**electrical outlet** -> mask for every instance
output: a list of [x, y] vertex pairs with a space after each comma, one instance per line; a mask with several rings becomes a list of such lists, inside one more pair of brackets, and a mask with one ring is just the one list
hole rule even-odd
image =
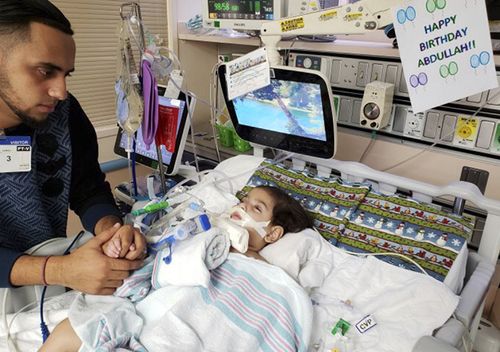
[[422, 113], [414, 114], [412, 110], [409, 109], [407, 114], [405, 126], [404, 131], [404, 135], [417, 138], [421, 138], [423, 134], [424, 124], [424, 114]]
[[356, 81], [358, 69], [358, 65], [347, 61], [344, 61], [341, 66], [341, 79], [340, 81], [341, 85], [342, 83], [349, 86], [356, 86]]

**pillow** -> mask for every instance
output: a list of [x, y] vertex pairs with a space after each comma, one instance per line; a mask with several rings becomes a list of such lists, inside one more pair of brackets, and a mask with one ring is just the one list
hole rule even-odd
[[259, 253], [267, 262], [283, 269], [304, 288], [308, 290], [317, 287], [321, 287], [325, 278], [331, 270], [333, 257], [330, 245], [318, 232], [312, 229], [306, 229], [297, 233], [286, 233], [280, 240], [266, 246]]
[[321, 178], [306, 171], [292, 170], [281, 164], [273, 164], [264, 160], [261, 168], [257, 169], [243, 189], [236, 195], [240, 199], [254, 187], [264, 185], [280, 188], [293, 198], [299, 201], [314, 221], [314, 225], [321, 235], [331, 243], [335, 245], [337, 241], [339, 229], [344, 221], [344, 216], [358, 207], [361, 201], [372, 187], [367, 183], [352, 183], [345, 181], [338, 177]]
[[[461, 288], [464, 276], [467, 257], [467, 240], [472, 234], [473, 226], [470, 222], [462, 217], [446, 213], [431, 205], [401, 196], [388, 196], [375, 192], [369, 192], [356, 210], [349, 215], [345, 227], [340, 233], [337, 243], [337, 247], [351, 251], [365, 253], [377, 253], [388, 252], [404, 254], [418, 263], [432, 277], [447, 284], [454, 292], [458, 292]], [[391, 256], [377, 256], [388, 263], [414, 271], [421, 271], [417, 266], [399, 257]]]

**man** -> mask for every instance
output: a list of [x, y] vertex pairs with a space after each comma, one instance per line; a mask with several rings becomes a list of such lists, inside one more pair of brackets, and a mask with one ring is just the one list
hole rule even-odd
[[[145, 247], [145, 241], [141, 233], [130, 226], [121, 226], [120, 214], [114, 202], [109, 185], [99, 167], [96, 135], [91, 124], [76, 99], [66, 92], [66, 78], [74, 70], [75, 46], [71, 25], [64, 15], [47, 0], [1, 0], [0, 5], [0, 287], [32, 285], [59, 285], [94, 294], [112, 294], [132, 270], [139, 268]], [[41, 257], [25, 255], [24, 251], [51, 238], [66, 236], [68, 206], [79, 215], [85, 228], [96, 236], [68, 256]], [[129, 246], [122, 248], [123, 259], [109, 258], [103, 254], [102, 247], [117, 231]], [[31, 161], [31, 170], [27, 170], [26, 159]], [[23, 153], [31, 153], [31, 158], [26, 158]]]

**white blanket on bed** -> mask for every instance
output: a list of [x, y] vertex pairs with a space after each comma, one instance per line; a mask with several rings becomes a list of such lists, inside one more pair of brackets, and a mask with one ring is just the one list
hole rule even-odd
[[[330, 255], [334, 258], [332, 269], [320, 288], [314, 289], [311, 296], [314, 302], [314, 325], [311, 346], [321, 346], [319, 351], [330, 351], [332, 336], [330, 332], [340, 318], [352, 324], [347, 335], [350, 346], [349, 352], [361, 351], [366, 352], [410, 352], [418, 339], [422, 336], [432, 334], [433, 330], [445, 323], [457, 306], [459, 299], [446, 285], [425, 275], [396, 267], [372, 257], [364, 258], [351, 256], [332, 246]], [[377, 323], [364, 333], [360, 333], [355, 325], [368, 315]]]

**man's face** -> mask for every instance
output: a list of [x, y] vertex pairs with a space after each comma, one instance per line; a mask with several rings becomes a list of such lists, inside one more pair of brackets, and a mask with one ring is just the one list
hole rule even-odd
[[32, 22], [31, 27], [31, 40], [14, 46], [11, 51], [0, 53], [0, 128], [6, 128], [25, 123], [30, 126], [35, 127], [43, 124], [47, 118], [48, 114], [54, 110], [58, 102], [67, 98], [66, 78], [74, 69], [75, 45], [73, 37], [56, 29], [43, 24]]

